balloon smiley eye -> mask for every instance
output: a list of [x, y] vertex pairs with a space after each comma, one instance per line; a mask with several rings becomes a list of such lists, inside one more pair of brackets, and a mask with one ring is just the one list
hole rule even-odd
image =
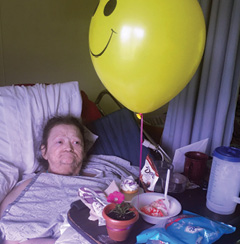
[[105, 6], [104, 10], [104, 14], [105, 16], [109, 16], [114, 10], [117, 4], [117, 0], [109, 0]]

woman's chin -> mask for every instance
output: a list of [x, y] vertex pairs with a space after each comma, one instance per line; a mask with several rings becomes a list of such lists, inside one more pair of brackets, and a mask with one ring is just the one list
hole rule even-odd
[[63, 174], [69, 175], [78, 174], [81, 168], [81, 164], [77, 163], [75, 162], [77, 161], [71, 160], [66, 160], [62, 162], [60, 166], [62, 173]]
[[82, 165], [81, 162], [77, 161], [75, 157], [67, 156], [69, 157], [62, 157], [57, 163], [56, 161], [54, 165], [51, 165], [50, 163], [49, 170], [47, 170], [51, 173], [66, 175], [78, 175], [80, 171]]

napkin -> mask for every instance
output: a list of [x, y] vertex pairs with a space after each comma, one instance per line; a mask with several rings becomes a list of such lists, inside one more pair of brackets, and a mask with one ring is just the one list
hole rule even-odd
[[173, 158], [174, 172], [182, 173], [184, 172], [185, 154], [187, 152], [192, 151], [196, 151], [204, 153], [206, 153], [207, 146], [208, 144], [209, 138], [207, 138], [202, 140], [177, 149], [176, 150]]

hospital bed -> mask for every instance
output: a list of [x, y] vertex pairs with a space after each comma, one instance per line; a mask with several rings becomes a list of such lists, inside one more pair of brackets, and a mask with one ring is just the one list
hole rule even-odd
[[[4, 198], [20, 181], [36, 176], [42, 169], [37, 159], [39, 158], [41, 133], [43, 126], [49, 118], [55, 115], [72, 115], [81, 119], [85, 127], [84, 134], [86, 139], [85, 144], [88, 159], [94, 154], [98, 159], [92, 159], [92, 164], [98, 162], [105, 163], [100, 155], [106, 156], [108, 161], [114, 165], [113, 174], [119, 174], [118, 178], [125, 174], [127, 175], [134, 171], [137, 178], [140, 156], [139, 152], [140, 144], [140, 130], [132, 112], [125, 108], [121, 107], [116, 111], [110, 115], [104, 115], [101, 109], [93, 102], [89, 100], [87, 95], [79, 86], [79, 82], [72, 82], [49, 84], [34, 84], [16, 85], [0, 87], [0, 172], [0, 203]], [[152, 150], [144, 146], [142, 156], [143, 161]], [[126, 165], [127, 170], [125, 172], [123, 165]], [[118, 170], [114, 173], [115, 167]]]

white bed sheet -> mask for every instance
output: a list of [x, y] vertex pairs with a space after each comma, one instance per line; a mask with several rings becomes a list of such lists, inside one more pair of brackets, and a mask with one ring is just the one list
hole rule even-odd
[[11, 189], [14, 187], [19, 177], [19, 169], [13, 165], [9, 163], [3, 162], [0, 161], [0, 203]]

